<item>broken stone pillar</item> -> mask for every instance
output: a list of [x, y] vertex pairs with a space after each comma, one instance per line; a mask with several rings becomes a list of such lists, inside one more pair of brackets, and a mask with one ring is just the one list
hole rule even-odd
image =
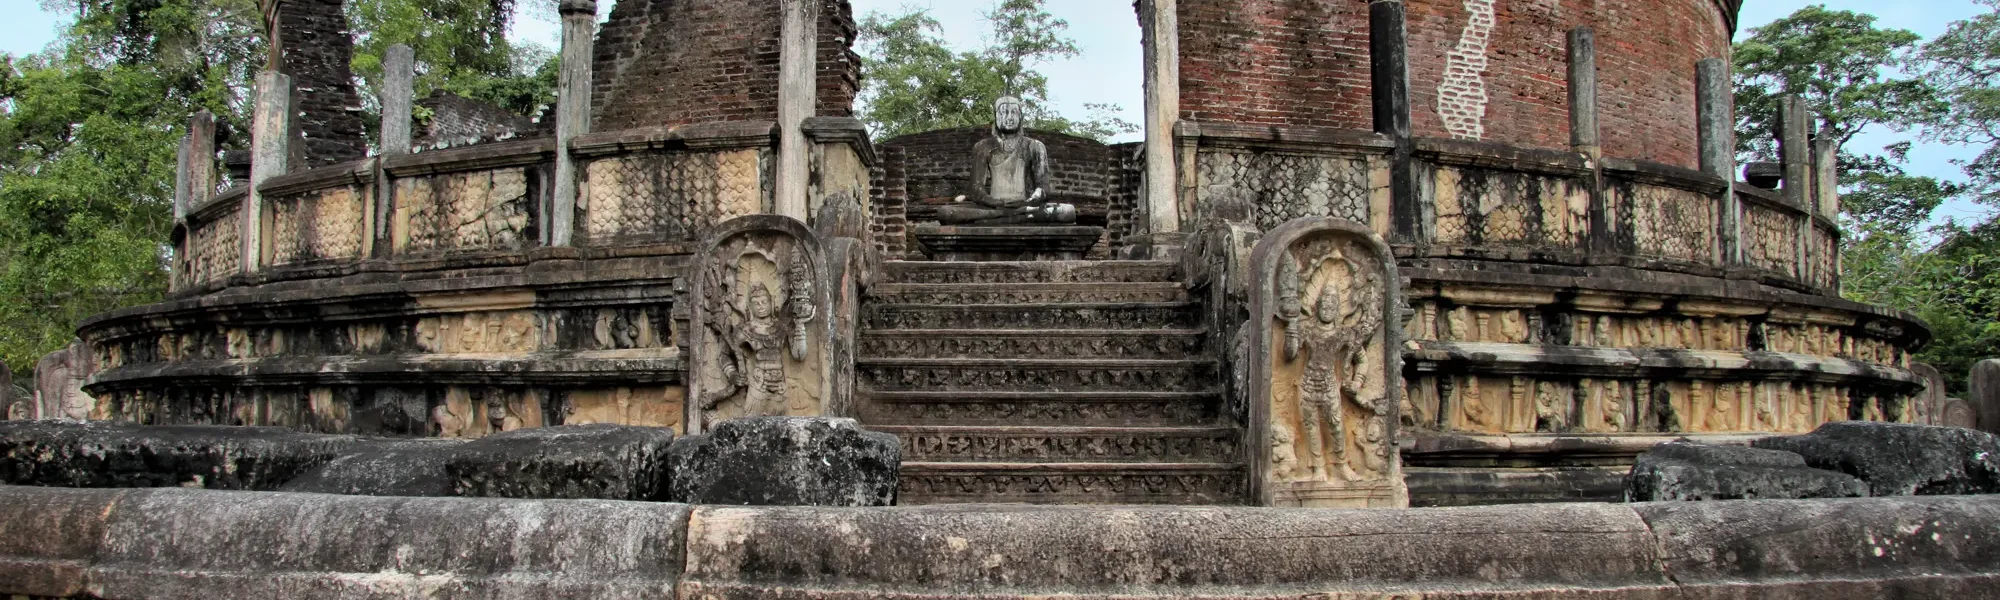
[[1141, 0], [1139, 5], [1144, 58], [1145, 128], [1145, 172], [1143, 196], [1147, 218], [1148, 233], [1175, 233], [1181, 230], [1180, 208], [1176, 192], [1178, 179], [1175, 160], [1174, 124], [1178, 121], [1180, 100], [1177, 0]]
[[836, 418], [755, 417], [718, 422], [709, 434], [684, 437], [673, 444], [672, 500], [686, 503], [773, 506], [888, 506], [895, 502], [900, 463], [900, 444], [894, 435], [863, 430], [854, 419]]
[[263, 199], [258, 187], [268, 179], [288, 173], [291, 111], [291, 79], [282, 73], [267, 70], [259, 73], [256, 79], [257, 91], [253, 111], [250, 188], [242, 214], [243, 269], [254, 272], [260, 268], [266, 242], [263, 238]]
[[452, 479], [456, 496], [552, 499], [591, 499], [648, 501], [665, 500], [671, 471], [669, 449], [675, 439], [672, 429], [599, 424], [522, 429], [495, 434], [455, 447], [446, 467]]
[[453, 481], [448, 472], [447, 465], [464, 442], [460, 440], [432, 439], [390, 441], [336, 458], [285, 483], [278, 491], [331, 494], [381, 496], [436, 497], [453, 495]]
[[1401, 0], [1373, 0], [1370, 4], [1370, 38], [1372, 113], [1375, 132], [1389, 137], [1397, 144], [1391, 155], [1391, 206], [1394, 236], [1399, 240], [1416, 241], [1422, 236], [1424, 208], [1419, 199], [1413, 152], [1407, 21], [1406, 8]]
[[1396, 443], [1402, 386], [1400, 314], [1401, 279], [1386, 243], [1365, 226], [1337, 218], [1297, 218], [1267, 233], [1251, 252], [1250, 387], [1247, 428], [1252, 470], [1251, 499], [1260, 505], [1319, 507], [1403, 507], [1409, 504]]
[[1838, 183], [1837, 153], [1839, 148], [1838, 144], [1828, 136], [1822, 135], [1812, 141], [1814, 178], [1811, 204], [1820, 216], [1831, 220], [1838, 219], [1840, 209]]
[[1802, 98], [1787, 95], [1780, 98], [1780, 113], [1779, 151], [1783, 174], [1783, 195], [1791, 204], [1807, 213], [1808, 218], [1801, 219], [1795, 261], [1796, 275], [1803, 278], [1809, 258], [1812, 221], [1814, 180], [1812, 166], [1813, 152], [1809, 138], [1813, 118]]
[[286, 428], [194, 425], [142, 426], [124, 424], [37, 421], [24, 423], [0, 423], [0, 484], [63, 487], [202, 487], [213, 489], [269, 491], [351, 450], [358, 440], [351, 436], [304, 434]]
[[1704, 445], [1682, 440], [1656, 446], [1639, 456], [1626, 481], [1626, 500], [1631, 502], [1864, 497], [1869, 494], [1866, 484], [1850, 475], [1808, 467], [1804, 458], [1791, 452], [1753, 448]]
[[1582, 27], [1570, 31], [1568, 38], [1568, 79], [1572, 150], [1595, 159], [1602, 155], [1599, 137], [1597, 69], [1594, 32], [1591, 28]]
[[839, 416], [834, 365], [833, 272], [819, 237], [798, 220], [778, 215], [749, 215], [721, 223], [694, 259], [689, 349], [688, 398], [685, 431], [690, 434], [707, 432], [708, 425], [728, 419], [753, 416]]
[[1988, 359], [1975, 364], [1970, 373], [1969, 397], [1965, 400], [1970, 404], [1977, 430], [2000, 434], [2000, 359]]
[[1867, 483], [1873, 496], [1950, 495], [2000, 493], [2000, 436], [1970, 429], [1861, 421], [1836, 421], [1823, 425], [1808, 435], [1766, 438], [1751, 442], [1757, 448], [1788, 451], [1803, 456], [1808, 466], [1855, 475]]
[[804, 130], [805, 120], [815, 115], [817, 107], [816, 70], [818, 47], [818, 24], [821, 5], [820, 0], [779, 0], [782, 17], [779, 41], [778, 123], [780, 129], [774, 210], [776, 214], [803, 221], [810, 218], [808, 199], [810, 180], [810, 141]]
[[[1735, 166], [1733, 88], [1728, 63], [1722, 59], [1710, 58], [1697, 62], [1697, 108], [1699, 165], [1702, 171], [1715, 176], [1732, 185], [1736, 180]], [[1733, 190], [1724, 189], [1719, 216], [1721, 252], [1726, 265], [1740, 262], [1740, 245], [1739, 208]]]
[[412, 110], [414, 99], [414, 52], [408, 45], [396, 44], [388, 48], [383, 61], [383, 81], [379, 100], [381, 107], [382, 120], [379, 153], [384, 156], [407, 154], [411, 149]]
[[544, 234], [548, 243], [554, 246], [567, 246], [572, 243], [575, 227], [574, 222], [578, 197], [577, 166], [568, 146], [575, 137], [589, 132], [591, 128], [592, 48], [597, 6], [595, 0], [562, 0], [559, 6], [562, 22], [562, 34], [556, 118], [556, 173], [548, 221], [548, 231]]

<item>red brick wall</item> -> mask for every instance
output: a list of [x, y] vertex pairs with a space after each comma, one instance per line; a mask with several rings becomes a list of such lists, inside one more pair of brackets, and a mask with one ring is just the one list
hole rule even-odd
[[[1598, 35], [1601, 139], [1608, 156], [1649, 160], [1690, 167], [1696, 167], [1694, 81], [1696, 60], [1727, 56], [1731, 16], [1713, 0], [1491, 0], [1494, 22], [1483, 49], [1489, 66], [1481, 75], [1485, 94], [1481, 139], [1531, 147], [1566, 148], [1569, 140], [1566, 71], [1566, 34], [1573, 27], [1592, 26]], [[1183, 120], [1371, 129], [1367, 2], [1363, 0], [1183, 0], [1179, 5]], [[1470, 20], [1468, 5], [1488, 0], [1407, 0], [1415, 134], [1424, 136], [1455, 137], [1438, 110], [1449, 54], [1455, 49]]]
[[1367, 2], [1360, 0], [1182, 0], [1177, 4], [1181, 78], [1181, 119], [1192, 121], [1371, 129]]
[[[720, 121], [776, 120], [781, 14], [777, 0], [625, 0], [616, 4], [608, 21], [600, 28], [594, 50], [593, 131], [605, 131], [638, 127]], [[860, 65], [851, 50], [855, 28], [848, 0], [824, 0], [820, 18], [817, 79], [819, 115], [850, 116]]]

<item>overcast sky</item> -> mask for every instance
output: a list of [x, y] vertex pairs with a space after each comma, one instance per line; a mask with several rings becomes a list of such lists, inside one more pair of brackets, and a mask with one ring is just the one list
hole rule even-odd
[[[1127, 122], [1141, 123], [1142, 82], [1139, 31], [1130, 0], [1056, 0], [1047, 3], [1051, 12], [1070, 22], [1070, 33], [1084, 52], [1079, 58], [1043, 65], [1041, 69], [1049, 78], [1053, 99], [1064, 114], [1083, 114], [1086, 102], [1119, 105]], [[1950, 22], [1976, 14], [1982, 8], [1969, 0], [1745, 0], [1739, 34], [1811, 4], [1878, 15], [1878, 26], [1907, 29], [1929, 38], [1943, 31]], [[943, 25], [945, 37], [967, 47], [976, 45], [986, 30], [978, 15], [992, 4], [985, 0], [852, 0], [857, 17], [872, 11], [892, 12], [908, 6], [927, 9]], [[22, 54], [38, 50], [53, 40], [64, 15], [42, 10], [40, 0], [0, 0], [0, 51]], [[1973, 157], [1975, 150], [1920, 144], [1912, 154], [1912, 171], [1955, 180], [1961, 177], [1949, 160]], [[554, 47], [559, 40], [552, 10], [530, 11], [517, 21], [513, 38]], [[1905, 139], [1912, 134], [1878, 129], [1856, 139], [1868, 150]], [[1957, 205], [1944, 212], [1964, 215], [1974, 207]], [[609, 12], [612, 1], [600, 1], [601, 15]], [[539, 1], [553, 4], [552, 0], [525, 0], [521, 5]]]

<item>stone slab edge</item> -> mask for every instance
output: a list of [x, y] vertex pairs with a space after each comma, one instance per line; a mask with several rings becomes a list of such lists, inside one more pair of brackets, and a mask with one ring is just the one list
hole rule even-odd
[[1234, 508], [963, 506], [900, 508], [746, 508], [624, 502], [372, 497], [169, 489], [112, 490], [0, 487], [0, 594], [107, 598], [397, 598], [674, 597], [685, 598], [1196, 597], [1221, 598], [1751, 598], [2000, 597], [2000, 496], [1634, 504], [1554, 504], [1450, 509], [1344, 510]]

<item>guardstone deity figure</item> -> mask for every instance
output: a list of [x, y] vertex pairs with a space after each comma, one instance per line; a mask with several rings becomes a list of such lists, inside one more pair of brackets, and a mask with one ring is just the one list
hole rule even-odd
[[1023, 103], [1018, 97], [1004, 96], [995, 102], [994, 135], [976, 143], [973, 149], [972, 177], [967, 195], [958, 196], [953, 203], [940, 207], [937, 213], [940, 223], [947, 225], [974, 225], [1073, 224], [1077, 219], [1074, 205], [1047, 202], [1049, 171], [1047, 150], [1044, 144], [1025, 135], [1022, 127]]

